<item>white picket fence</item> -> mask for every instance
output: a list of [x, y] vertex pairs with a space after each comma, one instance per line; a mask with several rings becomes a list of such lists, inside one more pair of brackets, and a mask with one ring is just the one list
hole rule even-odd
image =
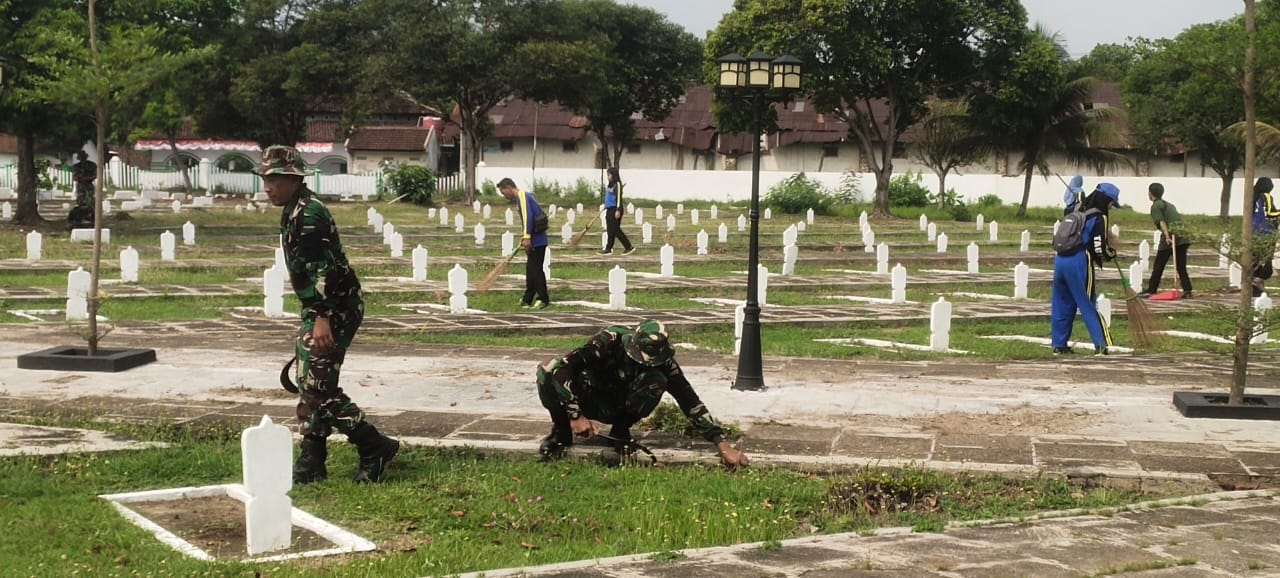
[[[222, 170], [206, 162], [190, 168], [188, 172], [192, 187], [216, 194], [251, 195], [263, 192], [261, 179], [253, 173], [233, 172]], [[184, 185], [181, 173], [176, 170], [153, 171], [125, 165], [116, 158], [108, 163], [106, 175], [108, 185], [117, 189], [134, 190], [181, 190]], [[345, 199], [359, 197], [367, 199], [376, 197], [383, 186], [381, 173], [328, 175], [316, 173], [305, 178], [309, 188], [317, 194]], [[0, 189], [16, 189], [18, 185], [17, 165], [0, 165]], [[55, 186], [71, 186], [70, 168], [49, 168], [49, 175]]]

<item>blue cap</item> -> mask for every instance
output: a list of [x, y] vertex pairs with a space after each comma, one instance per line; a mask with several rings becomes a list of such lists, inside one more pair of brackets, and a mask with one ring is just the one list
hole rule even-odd
[[1104, 182], [1097, 185], [1096, 190], [1101, 192], [1110, 199], [1118, 207], [1122, 206], [1119, 199], [1120, 192], [1117, 186], [1111, 183]]

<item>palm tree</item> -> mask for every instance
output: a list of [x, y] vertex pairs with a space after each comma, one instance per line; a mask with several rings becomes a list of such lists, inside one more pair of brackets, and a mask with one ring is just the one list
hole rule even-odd
[[1025, 216], [1033, 175], [1038, 172], [1045, 177], [1054, 174], [1049, 162], [1055, 155], [1064, 157], [1071, 166], [1090, 166], [1100, 171], [1131, 164], [1125, 156], [1099, 147], [1119, 144], [1121, 140], [1114, 122], [1117, 116], [1116, 109], [1091, 107], [1096, 80], [1090, 77], [1069, 79], [1069, 57], [1058, 36], [1037, 25], [1027, 46], [995, 90], [975, 96], [973, 107], [981, 112], [977, 117], [986, 119], [987, 128], [1000, 149], [1021, 152], [1017, 162], [1017, 174], [1025, 174], [1024, 191], [1017, 216]]

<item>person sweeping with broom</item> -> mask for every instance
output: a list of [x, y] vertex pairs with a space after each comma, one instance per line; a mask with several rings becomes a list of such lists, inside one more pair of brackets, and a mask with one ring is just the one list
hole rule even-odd
[[1074, 211], [1064, 217], [1054, 237], [1054, 247], [1057, 253], [1054, 263], [1054, 278], [1051, 297], [1051, 343], [1054, 355], [1073, 354], [1070, 340], [1077, 310], [1088, 330], [1098, 355], [1106, 355], [1113, 342], [1110, 331], [1099, 315], [1096, 305], [1096, 268], [1116, 258], [1116, 253], [1109, 243], [1108, 215], [1111, 208], [1119, 206], [1119, 190], [1113, 183], [1099, 183]]
[[500, 192], [507, 200], [517, 204], [522, 225], [521, 249], [527, 254], [526, 273], [526, 287], [521, 302], [522, 308], [545, 309], [551, 305], [544, 269], [549, 241], [547, 234], [548, 224], [547, 217], [532, 193], [521, 191], [511, 178], [504, 178], [496, 185]]
[[1139, 297], [1162, 299], [1158, 294], [1164, 270], [1170, 258], [1174, 258], [1175, 267], [1181, 288], [1181, 294], [1174, 292], [1169, 299], [1192, 299], [1192, 285], [1187, 268], [1187, 259], [1190, 242], [1189, 236], [1182, 233], [1182, 219], [1176, 207], [1164, 199], [1164, 186], [1160, 183], [1151, 183], [1148, 188], [1149, 198], [1152, 202], [1150, 213], [1154, 225], [1162, 232], [1156, 256], [1146, 290]]

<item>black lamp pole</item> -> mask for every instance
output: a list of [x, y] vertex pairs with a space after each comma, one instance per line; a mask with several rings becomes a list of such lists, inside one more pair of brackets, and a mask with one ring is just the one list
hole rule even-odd
[[800, 88], [800, 61], [790, 55], [774, 59], [756, 50], [747, 59], [733, 53], [718, 59], [720, 70], [720, 86], [737, 93], [749, 95], [753, 116], [752, 139], [752, 177], [749, 215], [751, 224], [749, 243], [747, 296], [744, 311], [737, 375], [732, 385], [735, 390], [759, 391], [766, 389], [763, 377], [761, 338], [760, 309], [758, 298], [759, 276], [759, 178], [761, 158], [762, 119], [766, 106]]

